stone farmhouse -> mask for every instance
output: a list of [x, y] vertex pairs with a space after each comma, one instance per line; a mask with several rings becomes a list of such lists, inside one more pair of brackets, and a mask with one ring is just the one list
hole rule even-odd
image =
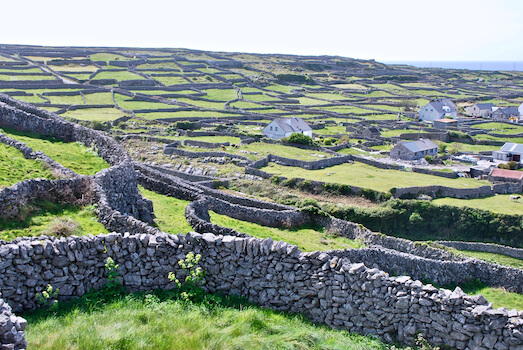
[[439, 99], [432, 101], [425, 106], [420, 109], [418, 116], [420, 120], [433, 121], [442, 119], [447, 118], [451, 118], [455, 119], [457, 116], [457, 109], [455, 104], [451, 100], [447, 99]]
[[474, 117], [477, 117], [490, 118], [494, 108], [497, 107], [492, 103], [477, 103], [473, 105], [465, 108], [465, 111], [469, 114]]
[[378, 139], [381, 135], [381, 133], [377, 127], [373, 126], [369, 126], [362, 131], [361, 135], [368, 138]]
[[499, 151], [493, 151], [493, 159], [509, 162], [510, 161], [515, 161], [522, 165], [523, 159], [523, 144], [514, 143], [506, 142]]
[[511, 120], [511, 121], [515, 120], [519, 120], [519, 116], [520, 114], [517, 107], [507, 107], [503, 108], [498, 108], [492, 112], [492, 119], [495, 120]]
[[312, 129], [303, 119], [294, 117], [293, 118], [275, 119], [268, 125], [263, 129], [263, 134], [269, 138], [277, 140], [282, 138], [287, 137], [294, 133], [301, 133], [306, 135], [312, 137]]
[[392, 148], [390, 152], [390, 157], [394, 159], [409, 160], [418, 160], [423, 158], [428, 155], [429, 156], [436, 156], [438, 152], [438, 147], [435, 143], [430, 140], [421, 139], [417, 141], [405, 142], [401, 142]]

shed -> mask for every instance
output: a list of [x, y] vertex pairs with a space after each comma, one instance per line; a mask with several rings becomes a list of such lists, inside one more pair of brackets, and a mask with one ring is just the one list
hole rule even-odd
[[523, 172], [514, 170], [510, 170], [497, 168], [494, 168], [490, 173], [488, 179], [492, 182], [512, 182], [519, 183], [523, 181]]
[[433, 122], [433, 127], [437, 129], [440, 129], [445, 130], [451, 127], [458, 127], [458, 120], [457, 120], [445, 118], [444, 119], [440, 119]]
[[395, 159], [410, 160], [416, 160], [421, 159], [428, 155], [433, 157], [437, 155], [438, 151], [438, 147], [435, 143], [430, 140], [426, 139], [421, 139], [417, 141], [406, 142], [402, 141], [392, 148], [390, 152], [390, 157]]

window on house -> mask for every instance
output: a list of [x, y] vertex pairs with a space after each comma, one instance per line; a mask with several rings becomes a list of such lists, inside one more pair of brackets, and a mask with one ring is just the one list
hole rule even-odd
[[270, 131], [274, 130], [273, 129], [272, 125], [271, 127], [270, 125]]

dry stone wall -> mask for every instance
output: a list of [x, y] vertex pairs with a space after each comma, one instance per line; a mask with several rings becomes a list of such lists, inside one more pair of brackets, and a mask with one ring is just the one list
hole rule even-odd
[[420, 332], [433, 344], [443, 344], [459, 349], [490, 349], [495, 348], [520, 349], [523, 343], [523, 313], [514, 310], [494, 309], [481, 296], [467, 296], [458, 289], [453, 292], [423, 284], [408, 277], [391, 277], [385, 272], [370, 268], [330, 252], [301, 253], [297, 247], [280, 241], [192, 233], [178, 236], [159, 233], [155, 235], [110, 233], [106, 235], [57, 239], [49, 237], [21, 239], [17, 242], [0, 244], [0, 285], [4, 293], [3, 297], [16, 311], [36, 307], [35, 295], [49, 284], [60, 289], [59, 299], [64, 300], [84, 294], [90, 288], [98, 288], [107, 281], [104, 265], [108, 257], [113, 258], [123, 279], [124, 287], [130, 291], [173, 288], [173, 284], [167, 277], [169, 272], [183, 273], [177, 262], [189, 252], [202, 253], [201, 266], [207, 272], [205, 288], [209, 291], [240, 295], [263, 306], [278, 310], [303, 313], [313, 320], [336, 328], [364, 334], [374, 334], [387, 341], [396, 340], [411, 344], [416, 333]]

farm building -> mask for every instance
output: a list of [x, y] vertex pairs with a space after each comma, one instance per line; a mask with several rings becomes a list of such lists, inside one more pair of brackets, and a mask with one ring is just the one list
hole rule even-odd
[[493, 103], [477, 103], [473, 105], [465, 108], [466, 112], [470, 114], [471, 116], [476, 117], [490, 118], [492, 113], [495, 106]]
[[390, 153], [390, 157], [395, 159], [410, 160], [416, 160], [421, 159], [428, 155], [429, 156], [436, 156], [438, 152], [438, 147], [435, 143], [430, 140], [426, 139], [421, 139], [417, 141], [403, 142], [403, 141], [399, 143], [391, 149]]
[[494, 182], [514, 182], [519, 183], [523, 181], [523, 172], [514, 170], [510, 170], [497, 168], [493, 168], [488, 177], [489, 181]]
[[381, 135], [381, 133], [377, 127], [373, 126], [369, 126], [362, 131], [361, 135], [367, 138], [374, 138], [376, 139], [380, 137]]
[[440, 129], [445, 130], [452, 127], [458, 127], [458, 120], [444, 118], [444, 119], [437, 120], [433, 122], [433, 127], [437, 129]]
[[512, 118], [518, 118], [519, 120], [519, 112], [517, 107], [506, 107], [504, 108], [498, 108], [492, 112], [492, 119], [495, 120], [509, 120]]
[[263, 129], [263, 134], [268, 137], [272, 139], [280, 139], [284, 137], [287, 137], [294, 133], [301, 133], [306, 135], [312, 137], [312, 129], [303, 119], [294, 117], [293, 118], [275, 119], [268, 125]]
[[523, 116], [523, 102], [518, 108], [519, 115], [522, 116]]
[[455, 104], [451, 100], [447, 99], [439, 99], [432, 101], [425, 106], [421, 108], [418, 114], [420, 120], [432, 121], [439, 120], [445, 118], [457, 118], [457, 109]]
[[493, 151], [493, 159], [509, 162], [510, 161], [515, 161], [521, 164], [523, 163], [523, 144], [512, 143], [507, 141], [500, 149], [499, 151]]

